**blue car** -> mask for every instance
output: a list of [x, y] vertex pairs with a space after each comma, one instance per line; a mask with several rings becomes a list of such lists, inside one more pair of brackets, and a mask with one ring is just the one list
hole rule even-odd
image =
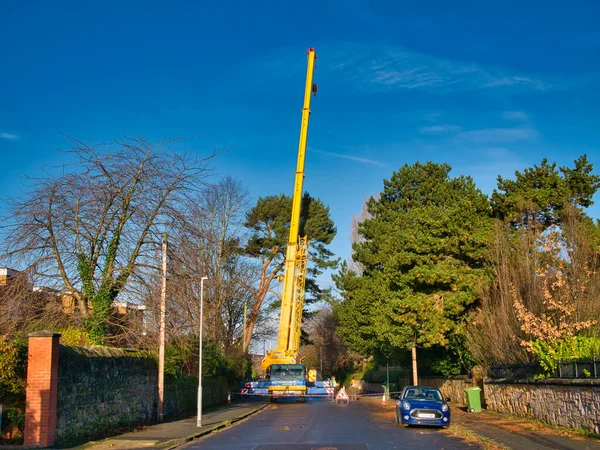
[[446, 428], [450, 425], [451, 413], [448, 404], [450, 398], [444, 399], [438, 389], [424, 386], [407, 386], [397, 400], [396, 405], [396, 421], [398, 426], [423, 425], [438, 426]]

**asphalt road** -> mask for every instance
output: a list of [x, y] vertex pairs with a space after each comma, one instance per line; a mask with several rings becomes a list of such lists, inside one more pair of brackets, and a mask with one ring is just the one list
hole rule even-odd
[[264, 411], [248, 420], [223, 431], [211, 435], [182, 447], [186, 449], [209, 449], [304, 450], [314, 449], [329, 450], [352, 450], [410, 448], [426, 450], [480, 448], [476, 446], [446, 435], [437, 429], [423, 428], [398, 428], [394, 421], [380, 413], [376, 405], [365, 400], [358, 401], [348, 405], [337, 405], [324, 399], [310, 399], [305, 403], [296, 403], [280, 402], [270, 406]]

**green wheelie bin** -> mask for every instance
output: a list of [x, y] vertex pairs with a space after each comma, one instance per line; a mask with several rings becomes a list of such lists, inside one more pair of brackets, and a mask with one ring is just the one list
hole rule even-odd
[[467, 400], [468, 412], [481, 412], [481, 389], [478, 387], [471, 387], [464, 390]]

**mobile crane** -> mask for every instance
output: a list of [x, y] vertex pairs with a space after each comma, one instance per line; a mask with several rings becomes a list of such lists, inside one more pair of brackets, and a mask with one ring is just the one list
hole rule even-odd
[[304, 298], [307, 260], [308, 254], [308, 240], [306, 236], [300, 237], [299, 232], [300, 213], [303, 193], [304, 170], [310, 112], [311, 93], [316, 95], [316, 87], [313, 83], [313, 74], [315, 65], [316, 55], [314, 48], [309, 48], [307, 69], [297, 163], [292, 201], [292, 211], [289, 234], [284, 265], [283, 288], [281, 299], [281, 307], [277, 346], [274, 350], [270, 350], [262, 361], [262, 368], [266, 371], [268, 382], [268, 389], [272, 402], [278, 397], [290, 396], [295, 397], [304, 402], [306, 398], [306, 368], [298, 359], [300, 340], [302, 313]]

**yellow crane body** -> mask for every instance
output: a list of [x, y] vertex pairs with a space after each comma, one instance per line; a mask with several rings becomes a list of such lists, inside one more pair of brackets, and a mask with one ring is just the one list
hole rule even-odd
[[[299, 144], [292, 203], [292, 211], [289, 234], [284, 266], [283, 288], [281, 298], [281, 307], [277, 346], [274, 350], [269, 351], [263, 360], [262, 367], [268, 373], [271, 366], [276, 365], [279, 371], [281, 365], [299, 363], [298, 356], [305, 285], [308, 250], [308, 238], [299, 236], [300, 217], [303, 192], [304, 171], [310, 113], [310, 102], [313, 91], [313, 77], [316, 55], [315, 50], [311, 47], [308, 51], [308, 60]], [[303, 393], [307, 390], [305, 383], [304, 386], [298, 385], [269, 385], [269, 391], [273, 393], [280, 391]]]

